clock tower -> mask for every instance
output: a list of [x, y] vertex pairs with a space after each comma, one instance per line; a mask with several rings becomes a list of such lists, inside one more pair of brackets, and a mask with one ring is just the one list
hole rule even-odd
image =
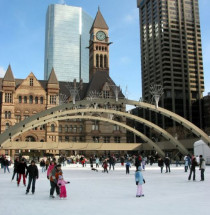
[[100, 11], [100, 9], [98, 9], [98, 11], [92, 26], [90, 30], [89, 54], [89, 80], [91, 80], [96, 71], [107, 72], [109, 75], [109, 44], [110, 46], [108, 32], [109, 28], [106, 23]]

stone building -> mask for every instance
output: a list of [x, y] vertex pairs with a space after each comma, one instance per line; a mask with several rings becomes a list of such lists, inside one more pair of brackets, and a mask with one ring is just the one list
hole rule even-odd
[[[90, 99], [94, 94], [102, 98], [115, 98], [114, 90], [116, 86], [109, 75], [109, 46], [108, 27], [99, 9], [90, 31], [90, 42], [89, 46], [90, 60], [90, 83], [83, 83], [82, 80], [71, 82], [58, 82], [55, 72], [53, 68], [48, 80], [38, 80], [32, 72], [28, 76], [26, 79], [18, 79], [14, 78], [10, 64], [4, 77], [0, 79], [0, 95], [1, 99], [0, 108], [1, 113], [0, 124], [1, 133], [10, 127], [23, 120], [37, 113], [56, 106], [63, 103], [72, 101], [73, 97], [71, 93], [71, 89], [77, 90], [76, 100]], [[126, 143], [126, 130], [117, 125], [113, 125], [103, 122], [77, 119], [72, 121], [68, 120], [62, 121], [55, 121], [35, 128], [26, 132], [22, 135], [15, 137], [13, 141], [60, 142], [90, 142], [113, 143]], [[0, 154], [7, 154], [13, 156], [20, 153], [19, 149], [15, 151], [9, 150], [1, 150]], [[49, 150], [44, 153], [53, 154], [58, 154], [62, 152], [54, 150]], [[125, 106], [109, 107], [111, 108], [125, 110]], [[114, 120], [125, 122], [125, 119], [117, 116]], [[123, 95], [120, 91], [119, 97], [123, 98]], [[29, 153], [39, 153], [37, 151], [30, 152]], [[71, 154], [75, 152], [64, 152]]]

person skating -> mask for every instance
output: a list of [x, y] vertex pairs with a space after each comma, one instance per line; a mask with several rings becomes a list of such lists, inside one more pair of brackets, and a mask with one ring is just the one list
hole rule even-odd
[[45, 164], [45, 162], [43, 158], [40, 163], [40, 167], [42, 168], [42, 173], [46, 171]]
[[28, 166], [26, 174], [26, 179], [29, 174], [28, 181], [28, 185], [26, 190], [26, 194], [28, 194], [31, 186], [31, 182], [32, 184], [32, 194], [36, 193], [35, 192], [35, 187], [36, 179], [38, 179], [39, 175], [37, 165], [36, 167], [35, 162], [34, 160], [31, 161], [31, 165]]
[[195, 157], [193, 155], [191, 164], [190, 173], [188, 179], [189, 180], [191, 180], [191, 176], [193, 172], [193, 180], [194, 182], [196, 177], [195, 176], [196, 170], [196, 166], [198, 166], [197, 162]]
[[199, 156], [200, 160], [199, 165], [199, 169], [201, 172], [201, 181], [204, 181], [204, 175], [206, 164], [205, 166], [205, 161], [202, 155]]
[[9, 168], [9, 164], [10, 164], [9, 160], [5, 157], [4, 156], [3, 163], [4, 168], [4, 172], [5, 174], [7, 169], [8, 173], [10, 173]]
[[187, 172], [188, 168], [188, 156], [185, 156], [184, 160], [185, 172]]
[[54, 195], [53, 196], [55, 189], [58, 196], [60, 194], [60, 190], [58, 186], [57, 185], [58, 179], [60, 174], [61, 176], [62, 174], [61, 165], [59, 164], [55, 166], [52, 170], [49, 175], [51, 188], [50, 191], [50, 198], [55, 198]]
[[125, 166], [126, 168], [126, 174], [129, 174], [130, 170], [131, 164], [129, 160], [128, 159]]
[[145, 180], [144, 180], [142, 172], [141, 173], [142, 169], [141, 166], [139, 166], [137, 171], [135, 173], [135, 179], [137, 187], [137, 190], [136, 197], [142, 197], [144, 196], [142, 186], [144, 182], [145, 184]]
[[158, 165], [161, 169], [161, 173], [162, 173], [164, 165], [164, 162], [162, 158], [160, 157], [158, 160]]
[[68, 180], [68, 182], [64, 180], [62, 175], [59, 175], [58, 181], [57, 184], [60, 189], [60, 198], [63, 199], [67, 197], [66, 187], [65, 184], [69, 184], [70, 183]]
[[104, 170], [103, 169], [104, 174], [106, 171], [108, 174], [108, 165], [107, 160], [104, 160], [103, 165], [102, 166]]
[[96, 168], [99, 168], [99, 162], [100, 162], [98, 157], [96, 155], [96, 161], [95, 159], [96, 164]]
[[164, 162], [166, 166], [166, 172], [164, 173], [166, 173], [170, 172], [168, 173], [172, 172], [170, 170], [170, 158], [167, 156], [166, 155]]
[[111, 166], [112, 167], [114, 171], [115, 162], [115, 158], [113, 154], [112, 156], [110, 156], [108, 161], [109, 163], [109, 171], [111, 170]]
[[19, 176], [17, 184], [19, 186], [21, 180], [21, 176], [23, 176], [23, 183], [26, 187], [25, 173], [25, 170], [27, 170], [27, 165], [24, 158], [22, 158], [18, 165], [17, 170]]
[[18, 174], [17, 170], [19, 162], [19, 157], [17, 157], [14, 162], [14, 166], [13, 175], [11, 181], [13, 181], [15, 176], [16, 173], [16, 181], [18, 181]]

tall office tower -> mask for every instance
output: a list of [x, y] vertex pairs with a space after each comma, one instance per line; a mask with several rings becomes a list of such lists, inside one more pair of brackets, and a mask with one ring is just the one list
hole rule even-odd
[[[140, 12], [141, 51], [142, 83], [142, 88], [143, 98], [148, 101], [151, 97], [150, 92], [150, 86], [155, 84], [160, 85], [164, 88], [164, 92], [159, 105], [184, 117], [197, 125], [202, 127], [202, 113], [201, 100], [203, 96], [204, 88], [203, 62], [202, 58], [201, 35], [200, 29], [199, 10], [198, 0], [137, 0], [137, 6]], [[156, 116], [156, 121], [162, 121], [164, 127], [174, 126], [173, 125], [172, 121]]]
[[46, 17], [45, 50], [45, 58], [44, 79], [48, 81], [48, 79], [53, 67], [59, 81], [70, 81], [83, 79], [83, 82], [89, 82], [89, 51], [87, 48], [89, 45], [89, 32], [93, 22], [93, 18], [91, 17], [79, 7], [71, 7], [73, 6], [54, 4], [56, 5], [49, 5]]

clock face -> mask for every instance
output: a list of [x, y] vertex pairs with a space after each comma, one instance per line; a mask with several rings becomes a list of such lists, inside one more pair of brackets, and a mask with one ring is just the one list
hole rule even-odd
[[101, 41], [102, 41], [106, 38], [106, 34], [102, 31], [98, 31], [96, 35], [97, 39]]

